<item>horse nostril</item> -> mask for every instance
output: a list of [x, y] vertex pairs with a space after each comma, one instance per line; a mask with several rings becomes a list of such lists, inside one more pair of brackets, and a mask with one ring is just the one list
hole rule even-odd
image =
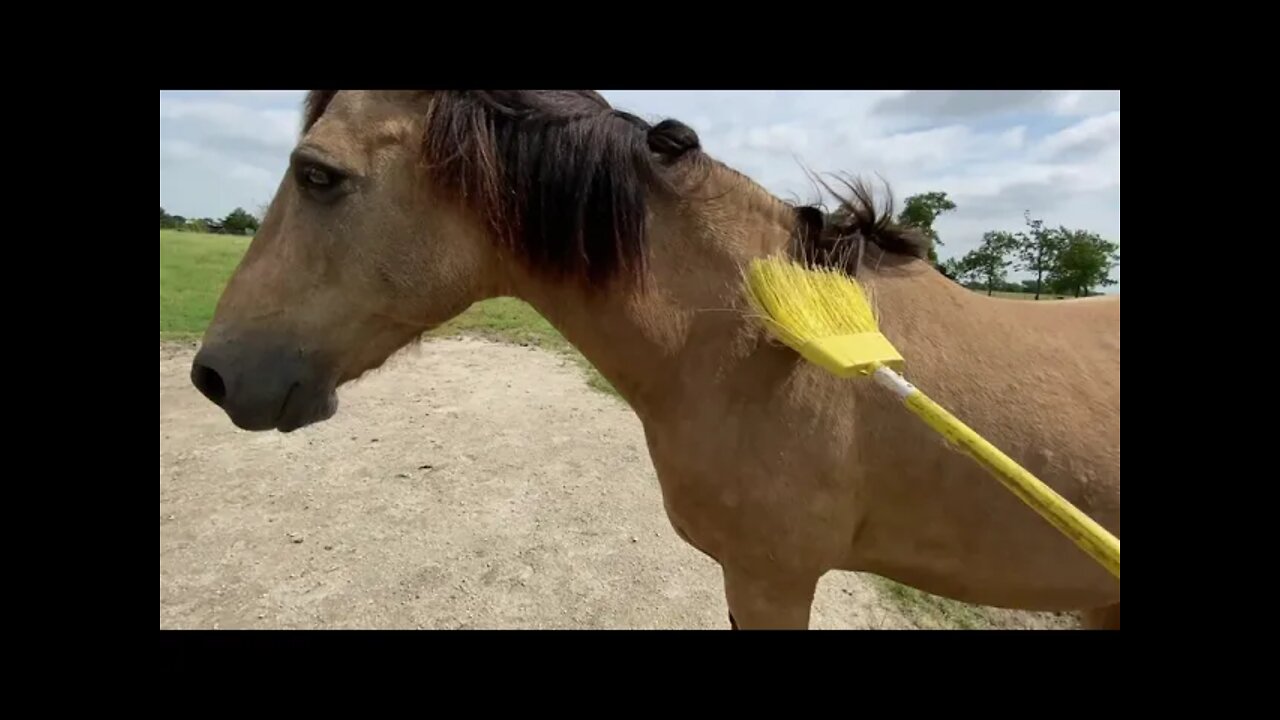
[[225, 385], [220, 375], [210, 367], [199, 363], [194, 363], [191, 373], [191, 378], [193, 383], [199, 391], [211, 401], [221, 407], [226, 393]]

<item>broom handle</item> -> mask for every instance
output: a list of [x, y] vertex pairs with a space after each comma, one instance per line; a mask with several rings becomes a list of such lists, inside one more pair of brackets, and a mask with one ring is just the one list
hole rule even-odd
[[888, 367], [879, 364], [873, 376], [881, 384], [894, 391], [914, 413], [954, 444], [965, 450], [1012, 491], [1107, 569], [1118, 579], [1120, 575], [1120, 544], [1118, 539], [1099, 524], [1076, 508], [1064, 498], [925, 395], [921, 391]]

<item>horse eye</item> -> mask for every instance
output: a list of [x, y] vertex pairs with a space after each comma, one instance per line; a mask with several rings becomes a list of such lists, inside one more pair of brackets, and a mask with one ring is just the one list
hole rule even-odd
[[304, 181], [309, 185], [316, 188], [327, 188], [332, 182], [332, 178], [328, 172], [320, 168], [312, 166], [305, 169], [302, 174]]
[[350, 190], [346, 174], [321, 162], [304, 160], [296, 163], [293, 171], [299, 186], [306, 191], [312, 199], [326, 204], [336, 202]]

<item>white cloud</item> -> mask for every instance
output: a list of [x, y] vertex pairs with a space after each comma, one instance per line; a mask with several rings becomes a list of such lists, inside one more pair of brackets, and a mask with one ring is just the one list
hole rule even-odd
[[192, 127], [225, 135], [251, 139], [273, 147], [288, 149], [293, 146], [300, 128], [301, 115], [298, 109], [270, 109], [254, 108], [225, 101], [209, 101], [162, 98], [160, 102], [160, 121], [184, 121]]
[[1055, 112], [1062, 115], [1086, 115], [1104, 113], [1114, 110], [1118, 113], [1120, 106], [1120, 93], [1116, 91], [1069, 91], [1055, 94], [1051, 103], [1051, 109]]
[[204, 154], [198, 146], [192, 143], [182, 140], [166, 140], [161, 137], [160, 144], [160, 155], [162, 160], [167, 156], [178, 161], [187, 161], [201, 158]]
[[1024, 124], [1010, 128], [1000, 134], [1000, 139], [1004, 146], [1011, 150], [1022, 148], [1026, 141], [1027, 128]]
[[894, 116], [912, 116], [935, 119], [971, 119], [1021, 113], [1051, 113], [1061, 115], [1085, 115], [1119, 109], [1119, 91], [1033, 91], [1029, 90], [1007, 91], [929, 91], [905, 92], [885, 99], [875, 106], [875, 114]]
[[222, 217], [237, 206], [252, 211], [269, 201], [287, 164], [287, 159], [300, 130], [302, 93], [297, 91], [222, 91], [206, 92], [160, 93], [160, 185], [161, 205], [172, 212], [191, 217]]
[[1046, 137], [1036, 149], [1035, 155], [1043, 158], [1082, 157], [1099, 154], [1114, 145], [1118, 147], [1120, 140], [1120, 114], [1118, 110], [1088, 118]]

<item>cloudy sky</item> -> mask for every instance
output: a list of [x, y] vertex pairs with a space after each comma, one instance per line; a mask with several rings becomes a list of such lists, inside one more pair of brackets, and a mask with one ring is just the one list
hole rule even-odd
[[[707, 152], [752, 177], [784, 199], [813, 201], [817, 196], [803, 169], [885, 178], [898, 201], [916, 192], [945, 191], [959, 207], [936, 222], [943, 243], [941, 257], [960, 255], [978, 244], [985, 230], [1022, 230], [1024, 209], [1051, 225], [1085, 229], [1120, 241], [1120, 92], [1083, 91], [625, 91], [601, 91], [613, 105], [654, 121], [673, 116], [696, 129]], [[302, 91], [161, 91], [160, 96], [160, 204], [171, 213], [194, 217], [222, 217], [238, 205], [254, 212], [269, 200], [285, 168], [299, 128]]]

